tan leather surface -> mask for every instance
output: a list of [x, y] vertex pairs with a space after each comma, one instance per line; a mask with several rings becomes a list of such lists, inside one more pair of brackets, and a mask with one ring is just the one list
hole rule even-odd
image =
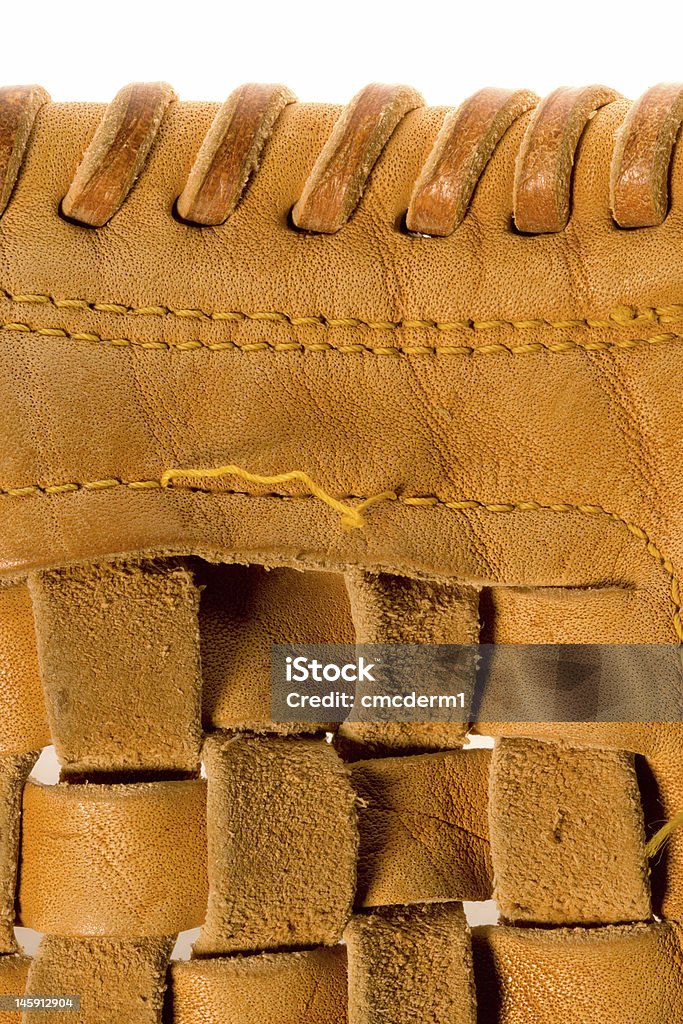
[[502, 739], [494, 751], [491, 764], [490, 811], [491, 853], [495, 879], [495, 896], [502, 915], [510, 921], [552, 925], [606, 924], [650, 919], [651, 907], [643, 816], [633, 757], [622, 752], [563, 749], [554, 744], [528, 740]]
[[197, 617], [198, 594], [191, 576], [182, 566], [129, 565], [91, 566], [31, 576], [30, 584], [39, 642], [39, 657], [52, 735], [63, 767], [71, 772], [166, 770], [198, 771], [201, 740], [199, 639]]
[[662, 922], [593, 929], [540, 929], [497, 926], [474, 929], [474, 956], [480, 1024], [597, 1024], [660, 1024], [679, 1019], [683, 1010], [683, 987], [680, 925]]
[[349, 976], [349, 1024], [410, 1024], [416, 1020], [475, 1024], [476, 1018], [470, 939], [461, 904], [456, 903], [434, 903], [407, 907], [385, 907], [354, 915], [345, 933], [348, 952]]
[[325, 739], [258, 737], [216, 733], [207, 737], [203, 755], [208, 781], [209, 898], [205, 924], [193, 950], [203, 955], [334, 944], [340, 939], [353, 903], [358, 842], [354, 793], [345, 767]]
[[216, 958], [174, 963], [170, 971], [168, 1003], [173, 1024], [301, 1024], [346, 1024], [347, 984], [346, 951], [343, 945], [289, 953], [264, 953], [257, 956]]
[[[405, 115], [377, 162], [361, 202], [346, 227], [330, 237], [293, 232], [286, 221], [339, 110], [293, 103], [283, 111], [246, 197], [228, 224], [210, 234], [177, 222], [169, 214], [217, 107], [173, 103], [164, 119], [143, 173], [111, 224], [89, 233], [54, 214], [102, 114], [101, 106], [43, 106], [12, 200], [0, 222], [7, 292], [86, 302], [66, 308], [51, 301], [2, 302], [4, 321], [174, 348], [148, 348], [16, 331], [4, 349], [0, 436], [6, 457], [1, 482], [6, 489], [112, 480], [157, 482], [171, 466], [214, 466], [233, 460], [258, 473], [301, 468], [332, 494], [367, 497], [395, 488], [400, 496], [369, 509], [363, 530], [342, 531], [336, 513], [295, 486], [281, 488], [295, 499], [196, 494], [177, 481], [168, 492], [122, 486], [3, 496], [2, 566], [7, 572], [115, 552], [180, 549], [248, 559], [400, 566], [512, 584], [585, 586], [614, 579], [639, 586], [650, 575], [654, 599], [665, 615], [672, 613], [671, 584], [683, 551], [677, 531], [676, 424], [681, 413], [676, 367], [677, 252], [681, 230], [679, 159], [673, 158], [670, 217], [655, 233], [622, 232], [610, 219], [608, 195], [612, 140], [629, 107], [620, 101], [599, 110], [585, 131], [572, 171], [572, 230], [547, 237], [523, 237], [510, 231], [512, 180], [527, 115], [516, 121], [492, 155], [461, 229], [446, 239], [410, 238], [395, 229], [445, 112], [421, 109]], [[235, 319], [177, 315], [162, 310], [233, 311]], [[259, 491], [227, 477], [212, 487]], [[162, 395], [172, 400], [173, 415], [157, 415]], [[220, 351], [177, 344], [239, 345]], [[435, 504], [404, 504], [417, 496], [434, 496]], [[484, 502], [455, 510], [440, 502]], [[126, 239], [137, 239], [134, 267]], [[265, 321], [246, 313], [283, 313]], [[341, 458], [337, 423], [345, 424]], [[343, 451], [364, 453], [361, 460], [344, 458]], [[147, 313], [118, 312], [118, 303]], [[435, 414], [423, 415], [425, 394]], [[524, 418], [510, 430], [514, 409]], [[16, 382], [31, 382], [25, 397]]]
[[24, 791], [23, 802], [18, 918], [24, 926], [64, 936], [161, 936], [198, 926], [204, 919], [207, 894], [205, 782], [198, 780], [107, 785], [45, 785], [29, 781]]
[[39, 749], [51, 742], [39, 670], [36, 647], [35, 625], [30, 595], [25, 583], [0, 588], [0, 751], [4, 754], [21, 753]]
[[[339, 977], [320, 966], [346, 929], [350, 1024], [475, 1023], [476, 1015], [469, 932], [457, 893], [488, 892], [485, 835], [482, 790], [487, 756], [462, 750], [464, 726], [345, 728], [333, 746], [320, 735], [275, 736], [268, 730], [266, 660], [269, 640], [338, 637], [395, 642], [654, 642], [664, 647], [662, 683], [680, 695], [681, 588], [680, 348], [683, 313], [679, 257], [683, 227], [683, 158], [675, 140], [678, 92], [651, 93], [637, 107], [585, 89], [513, 117], [496, 146], [485, 116], [469, 140], [450, 137], [444, 178], [460, 187], [454, 209], [435, 210], [436, 238], [405, 230], [407, 208], [457, 117], [401, 87], [371, 87], [345, 108], [292, 102], [261, 120], [238, 115], [239, 153], [222, 147], [231, 111], [214, 104], [176, 102], [165, 88], [135, 85], [108, 106], [44, 103], [10, 155], [19, 165], [0, 224], [0, 573], [14, 589], [0, 589], [3, 751], [29, 760], [47, 740], [24, 582], [31, 574], [42, 679], [65, 782], [24, 788], [17, 919], [48, 933], [30, 973], [30, 987], [70, 981], [91, 997], [95, 1021], [109, 991], [119, 1019], [159, 1022], [163, 970], [176, 932], [204, 924], [190, 965], [171, 969], [172, 995], [215, 1011], [224, 1001], [234, 1015], [277, 1012], [283, 988], [290, 988], [296, 1013], [340, 1016]], [[478, 1024], [667, 1024], [681, 1016], [681, 831], [646, 870], [641, 844], [683, 808], [680, 724], [490, 723], [503, 741], [493, 760], [488, 806], [496, 884], [505, 913], [529, 924], [478, 935]], [[16, 777], [11, 776], [2, 893], [8, 923], [16, 878]], [[196, 197], [208, 181], [210, 228], [183, 221], [177, 199]], [[201, 706], [208, 787], [196, 776]], [[353, 900], [407, 901], [352, 913]], [[472, 778], [442, 766], [478, 764]], [[214, 201], [231, 172], [228, 206]], [[589, 928], [532, 927], [578, 920]]]
[[357, 905], [366, 907], [434, 901], [463, 900], [485, 900], [491, 897], [492, 881], [488, 831], [488, 784], [490, 752], [485, 750], [447, 752], [416, 757], [381, 758], [356, 762], [351, 769], [352, 782], [359, 797], [359, 852]]

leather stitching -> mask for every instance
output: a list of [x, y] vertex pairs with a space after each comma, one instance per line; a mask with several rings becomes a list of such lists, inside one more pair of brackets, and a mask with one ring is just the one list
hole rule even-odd
[[[169, 351], [188, 352], [202, 349], [213, 352], [234, 351], [253, 353], [265, 351], [358, 354], [399, 357], [406, 356], [460, 356], [501, 354], [518, 355], [546, 352], [557, 354], [580, 350], [593, 351], [607, 351], [611, 349], [631, 349], [681, 340], [683, 335], [670, 332], [639, 339], [581, 340], [566, 340], [555, 342], [537, 341], [516, 345], [508, 345], [497, 342], [479, 345], [464, 344], [454, 345], [413, 345], [403, 344], [384, 346], [357, 343], [344, 345], [325, 342], [237, 342], [233, 341], [215, 342], [199, 339], [178, 342], [168, 340], [148, 341], [126, 338], [107, 338], [95, 332], [75, 331], [59, 327], [35, 326], [18, 322], [0, 323], [0, 331], [43, 337], [61, 338], [73, 341], [123, 348], [134, 348], [150, 351]], [[438, 326], [436, 330], [450, 330], [450, 327]], [[410, 326], [415, 327], [417, 322], [410, 322]], [[403, 322], [405, 328], [409, 322]]]
[[132, 306], [120, 303], [74, 298], [61, 298], [39, 293], [13, 293], [0, 286], [0, 296], [15, 304], [49, 305], [61, 310], [69, 309], [125, 315], [167, 317], [176, 319], [239, 323], [247, 321], [282, 323], [294, 326], [311, 326], [327, 328], [361, 328], [386, 331], [391, 330], [424, 329], [448, 332], [461, 330], [478, 331], [513, 329], [517, 331], [545, 329], [562, 330], [576, 328], [609, 329], [615, 326], [656, 325], [680, 322], [683, 318], [683, 304], [672, 304], [635, 310], [626, 306], [617, 307], [604, 317], [556, 319], [549, 317], [526, 317], [511, 319], [499, 317], [480, 319], [472, 317], [453, 321], [444, 321], [431, 318], [402, 318], [396, 321], [369, 319], [355, 316], [335, 317], [322, 314], [296, 316], [282, 311], [210, 311], [197, 308], [177, 308], [162, 304]]
[[[511, 502], [486, 502], [475, 499], [456, 501], [445, 500], [435, 495], [408, 496], [387, 492], [380, 495], [362, 498], [357, 495], [347, 495], [337, 498], [341, 502], [360, 500], [366, 509], [368, 501], [376, 505], [388, 501], [395, 501], [405, 506], [426, 508], [441, 507], [456, 511], [485, 511], [495, 513], [510, 513], [518, 511], [532, 511], [577, 512], [587, 515], [602, 516], [619, 525], [644, 544], [646, 552], [661, 566], [669, 581], [671, 601], [674, 609], [672, 616], [675, 631], [679, 640], [683, 642], [683, 608], [680, 583], [670, 559], [642, 528], [625, 517], [598, 504], [578, 504], [565, 502], [545, 503], [531, 500]], [[0, 489], [0, 496], [21, 497], [47, 496], [84, 491], [95, 491], [121, 487], [137, 490], [164, 489], [165, 474], [158, 479], [127, 481], [116, 478], [109, 478], [92, 481], [45, 485], [32, 484], [24, 487]], [[257, 495], [244, 490], [214, 489], [187, 484], [181, 490], [196, 491], [214, 495], [236, 495], [254, 498], [268, 498], [282, 500], [308, 498], [320, 499], [314, 494], [294, 495], [272, 492]]]

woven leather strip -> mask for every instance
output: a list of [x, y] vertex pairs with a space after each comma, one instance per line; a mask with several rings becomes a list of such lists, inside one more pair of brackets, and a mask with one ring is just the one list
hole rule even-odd
[[[159, 936], [195, 927], [203, 920], [207, 895], [205, 838], [206, 831], [205, 786], [203, 780], [196, 780], [87, 786], [68, 784], [49, 786], [29, 782], [24, 791], [19, 917], [25, 926], [62, 935]], [[121, 834], [128, 839], [122, 850], [119, 845]], [[112, 871], [112, 857], [119, 870]]]
[[291, 953], [263, 953], [256, 956], [215, 958], [175, 963], [171, 970], [168, 1002], [172, 1020], [177, 1024], [222, 1024], [226, 1020], [238, 1020], [244, 1024], [281, 1024], [288, 1017], [304, 1024], [347, 1024], [347, 960], [345, 946], [338, 945]]

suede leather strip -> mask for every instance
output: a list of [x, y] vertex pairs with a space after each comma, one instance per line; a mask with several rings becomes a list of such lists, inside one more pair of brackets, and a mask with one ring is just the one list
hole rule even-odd
[[30, 594], [25, 583], [0, 588], [0, 751], [3, 755], [33, 751], [49, 744], [50, 737], [36, 649], [36, 633]]
[[267, 570], [259, 565], [203, 565], [197, 569], [196, 577], [201, 593], [199, 616], [202, 676], [202, 718], [205, 729], [234, 729], [269, 732], [319, 732], [325, 723], [272, 723], [271, 718], [271, 645], [275, 643], [324, 643], [353, 644], [355, 636], [342, 574], [326, 572], [303, 572], [284, 567]]
[[39, 642], [39, 656], [52, 734], [63, 767], [72, 773], [162, 770], [194, 772], [199, 768], [201, 686], [197, 613], [198, 593], [189, 572], [181, 566], [129, 565], [92, 566], [34, 575], [30, 581]]
[[173, 964], [170, 971], [168, 1004], [170, 1017], [175, 1024], [294, 1024], [347, 1024], [347, 975], [345, 946], [338, 946], [288, 953], [264, 953], [254, 956], [215, 957]]
[[80, 994], [81, 1010], [76, 1014], [72, 1011], [29, 1012], [25, 1015], [31, 1023], [54, 1024], [101, 1024], [105, 1021], [125, 1021], [131, 1024], [158, 1024], [163, 1003], [167, 965], [173, 946], [173, 938], [122, 939], [69, 937], [51, 935], [43, 938], [28, 972], [27, 995], [43, 996], [47, 993]]
[[[30, 958], [19, 953], [0, 956], [0, 995], [20, 995], [25, 991], [31, 962]], [[20, 1012], [5, 1011], [0, 1013], [0, 1024], [23, 1024]]]
[[36, 761], [37, 753], [15, 755], [6, 755], [0, 758], [0, 960], [4, 959], [4, 955], [14, 953], [18, 949], [14, 932], [15, 916], [15, 895], [20, 844], [20, 835], [22, 791], [27, 778]]
[[334, 945], [341, 937], [353, 903], [358, 840], [354, 794], [345, 768], [330, 745], [321, 739], [214, 733], [207, 738], [203, 755], [208, 777], [208, 802], [210, 886], [206, 920], [193, 950], [200, 955], [284, 949], [316, 945]]
[[[344, 574], [357, 642], [370, 644], [395, 643], [428, 644], [468, 644], [477, 642], [479, 627], [478, 613], [479, 594], [477, 588], [461, 586], [448, 580], [418, 580], [396, 574], [367, 572], [357, 568]], [[341, 724], [335, 735], [335, 742], [344, 759], [349, 761], [395, 753], [412, 754], [462, 745], [467, 731], [466, 723], [356, 722], [351, 720]], [[458, 683], [467, 693], [473, 690], [474, 664]]]
[[429, 1021], [453, 1021], [459, 1024], [475, 1024], [476, 1016], [470, 938], [461, 905], [457, 903], [431, 904], [378, 908], [353, 917], [346, 931], [349, 968], [349, 1024], [407, 1024], [418, 1019]]
[[621, 752], [567, 749], [555, 744], [528, 740], [501, 739], [493, 752], [490, 788], [491, 850], [495, 879], [495, 896], [504, 918], [513, 923], [527, 922], [542, 925], [617, 924], [651, 919], [651, 908], [643, 817], [633, 757]]

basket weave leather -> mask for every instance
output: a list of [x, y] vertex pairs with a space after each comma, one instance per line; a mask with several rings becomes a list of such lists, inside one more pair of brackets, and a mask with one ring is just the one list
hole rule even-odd
[[[427, 107], [409, 87], [370, 86], [344, 108], [300, 103], [282, 86], [244, 86], [221, 105], [178, 101], [167, 85], [124, 88], [110, 106], [53, 103], [37, 86], [0, 91], [0, 993], [81, 994], [81, 1013], [0, 1012], [0, 1021], [175, 1024], [662, 1024], [683, 1019], [683, 833], [648, 864], [646, 839], [683, 809], [683, 741], [678, 723], [481, 723], [478, 731], [497, 737], [495, 749], [467, 749], [465, 725], [344, 724], [327, 743], [324, 723], [278, 726], [269, 719], [271, 642], [642, 643], [676, 646], [682, 641], [683, 151], [674, 144], [683, 114], [683, 86], [659, 86], [632, 104], [603, 86], [558, 90], [542, 101], [527, 91], [482, 90], [454, 111]], [[461, 903], [496, 897], [501, 923], [469, 930]], [[57, 749], [62, 778], [53, 786], [29, 777], [37, 756], [50, 743]], [[199, 927], [192, 960], [170, 960], [177, 934]], [[15, 923], [44, 933], [31, 959], [14, 941]]]

